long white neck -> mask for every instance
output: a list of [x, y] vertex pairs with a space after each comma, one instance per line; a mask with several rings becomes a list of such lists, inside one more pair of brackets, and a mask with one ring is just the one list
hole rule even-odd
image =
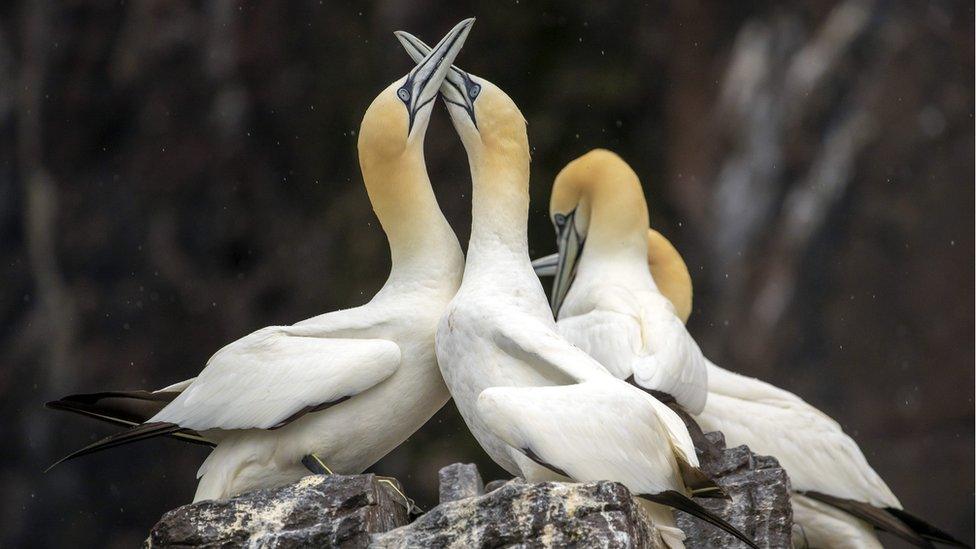
[[389, 241], [392, 265], [390, 277], [373, 300], [408, 291], [423, 291], [445, 296], [448, 301], [459, 287], [464, 259], [456, 236], [440, 209], [432, 190], [421, 150], [411, 151], [400, 161], [389, 163], [374, 162], [369, 167], [364, 163], [364, 178], [373, 207]]
[[464, 284], [490, 284], [500, 292], [510, 295], [517, 290], [521, 295], [536, 294], [539, 302], [545, 305], [545, 295], [531, 267], [527, 239], [527, 222], [529, 205], [528, 182], [529, 173], [527, 161], [521, 161], [472, 156], [470, 161], [472, 177], [472, 228], [465, 269]]

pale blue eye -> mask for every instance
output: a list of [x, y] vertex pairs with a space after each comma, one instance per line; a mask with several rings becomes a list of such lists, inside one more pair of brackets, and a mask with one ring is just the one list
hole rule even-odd
[[473, 84], [473, 85], [469, 87], [468, 92], [469, 96], [472, 100], [476, 98], [479, 93], [480, 93], [481, 89], [480, 85], [477, 84]]
[[400, 88], [397, 92], [398, 97], [403, 101], [407, 103], [410, 99], [411, 95], [409, 90], [405, 88]]

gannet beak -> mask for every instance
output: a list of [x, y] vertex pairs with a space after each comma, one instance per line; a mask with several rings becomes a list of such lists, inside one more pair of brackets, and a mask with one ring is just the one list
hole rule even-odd
[[[481, 90], [481, 86], [466, 72], [452, 65], [440, 87], [440, 91], [446, 102], [464, 109], [477, 129], [477, 122], [475, 117], [474, 102]], [[395, 35], [413, 60], [418, 63], [429, 54], [431, 48], [419, 38], [405, 31], [395, 31]], [[467, 20], [473, 23], [473, 19]]]
[[538, 258], [532, 261], [532, 266], [538, 277], [547, 276], [554, 276], [556, 272], [556, 268], [559, 260], [559, 253], [556, 253]]
[[406, 77], [403, 83], [397, 91], [398, 98], [406, 104], [409, 115], [409, 126], [408, 133], [412, 134], [417, 115], [435, 99], [444, 79], [451, 67], [454, 60], [460, 51], [474, 22], [474, 18], [469, 18], [459, 23], [431, 50], [417, 61], [417, 65]]
[[556, 215], [557, 240], [557, 258], [551, 297], [551, 307], [554, 315], [557, 315], [575, 276], [576, 265], [583, 248], [584, 240], [578, 232], [575, 226], [575, 210], [566, 216]]

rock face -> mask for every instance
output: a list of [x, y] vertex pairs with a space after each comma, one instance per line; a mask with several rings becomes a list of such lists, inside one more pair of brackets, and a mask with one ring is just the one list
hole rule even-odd
[[653, 529], [643, 518], [628, 490], [621, 484], [612, 482], [527, 484], [515, 479], [487, 494], [444, 503], [434, 508], [411, 524], [373, 537], [373, 546], [387, 549], [415, 547], [454, 547], [477, 548], [502, 547], [657, 547], [651, 540], [655, 537]]
[[[696, 501], [725, 519], [763, 547], [790, 547], [793, 520], [790, 499], [791, 488], [788, 476], [774, 457], [755, 455], [745, 446], [726, 448], [722, 433], [712, 432], [705, 435], [723, 451], [718, 459], [702, 461], [702, 468], [732, 497], [732, 501], [696, 498]], [[748, 546], [723, 531], [712, 527], [682, 512], [675, 512], [678, 525], [686, 534], [687, 538], [685, 542], [688, 547], [703, 547], [743, 548]]]
[[[145, 547], [341, 547], [345, 548], [376, 547], [391, 549], [422, 547], [580, 547], [659, 548], [657, 531], [646, 520], [639, 505], [623, 485], [613, 482], [527, 484], [520, 479], [489, 482], [487, 492], [476, 466], [468, 464], [454, 464], [440, 470], [440, 504], [410, 524], [401, 496], [371, 475], [339, 476], [311, 476], [286, 487], [252, 492], [228, 500], [200, 502], [165, 513], [146, 541]], [[706, 435], [721, 449], [721, 456], [702, 465], [734, 500], [697, 499], [700, 503], [727, 519], [763, 547], [789, 547], [792, 524], [789, 480], [774, 458], [754, 455], [744, 446], [726, 449], [720, 433]], [[688, 548], [744, 547], [742, 543], [722, 531], [677, 511], [677, 524], [686, 534]]]
[[408, 523], [407, 513], [397, 494], [387, 486], [379, 483], [374, 475], [312, 475], [288, 486], [251, 492], [226, 500], [205, 501], [177, 508], [166, 513], [154, 527], [145, 543], [144, 548], [185, 547], [256, 547], [281, 549], [303, 547], [329, 547], [358, 548], [368, 546], [370, 534], [386, 531]]

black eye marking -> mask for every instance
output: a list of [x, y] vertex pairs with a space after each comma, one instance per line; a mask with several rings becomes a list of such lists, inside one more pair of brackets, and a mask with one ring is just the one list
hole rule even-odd
[[473, 83], [468, 87], [468, 94], [471, 100], [476, 99], [481, 90], [481, 86], [477, 84]]
[[406, 87], [402, 87], [397, 90], [397, 96], [405, 103], [409, 103], [411, 97], [411, 93]]
[[562, 228], [565, 224], [567, 220], [567, 216], [558, 212], [554, 217], [554, 223], [558, 226], [556, 227]]

